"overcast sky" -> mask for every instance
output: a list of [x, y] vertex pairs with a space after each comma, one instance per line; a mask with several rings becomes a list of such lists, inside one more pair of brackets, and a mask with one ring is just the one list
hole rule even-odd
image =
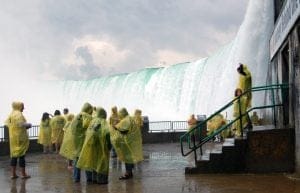
[[248, 0], [119, 0], [115, 1], [109, 0], [18, 0], [2, 0], [0, 8], [0, 61], [2, 73], [16, 73], [27, 74], [43, 80], [72, 79], [87, 79], [112, 74], [135, 71], [144, 67], [163, 66], [189, 61], [209, 56], [219, 48], [232, 40], [235, 36], [243, 20]]

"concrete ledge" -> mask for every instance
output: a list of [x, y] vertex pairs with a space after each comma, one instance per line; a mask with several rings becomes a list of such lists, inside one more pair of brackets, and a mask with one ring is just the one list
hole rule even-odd
[[258, 131], [253, 131], [248, 133], [248, 147], [246, 157], [246, 170], [251, 173], [258, 173], [281, 172], [293, 172], [295, 168], [295, 131], [292, 129], [274, 129], [270, 130]]
[[[41, 152], [43, 151], [43, 149], [42, 145], [41, 145], [37, 143], [37, 139], [33, 139], [35, 140], [30, 140], [30, 143], [28, 151], [27, 151], [28, 153]], [[0, 152], [0, 156], [6, 156], [10, 154], [9, 146], [9, 142], [7, 141], [3, 142], [0, 142], [0, 147], [1, 151]]]

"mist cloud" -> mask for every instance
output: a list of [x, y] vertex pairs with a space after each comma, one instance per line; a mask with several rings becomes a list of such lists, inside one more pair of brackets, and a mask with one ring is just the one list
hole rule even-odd
[[134, 71], [146, 67], [158, 65], [168, 65], [192, 60], [208, 56], [220, 47], [233, 39], [243, 19], [248, 0], [225, 0], [202, 0], [198, 1], [192, 0], [169, 0], [161, 1], [157, 0], [107, 1], [91, 0], [87, 1], [71, 0], [56, 1], [46, 0], [31, 0], [25, 1], [3, 0], [0, 10], [0, 25], [3, 26], [0, 32], [0, 55], [1, 65], [9, 68], [9, 73], [15, 73], [43, 79], [86, 79], [118, 73]]

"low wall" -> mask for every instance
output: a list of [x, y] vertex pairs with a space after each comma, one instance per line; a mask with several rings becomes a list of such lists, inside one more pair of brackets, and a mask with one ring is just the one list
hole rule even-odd
[[295, 131], [292, 129], [271, 129], [273, 130], [253, 131], [248, 133], [248, 146], [246, 156], [246, 171], [256, 173], [281, 172], [293, 172], [295, 168]]
[[[168, 132], [150, 133], [149, 130], [149, 122], [145, 123], [142, 129], [142, 136], [143, 142], [144, 144], [155, 143], [166, 143], [179, 142], [180, 136], [185, 133], [183, 132]], [[32, 140], [30, 140], [30, 144], [28, 152], [30, 153], [37, 152], [42, 152], [43, 150], [42, 145], [38, 144], [36, 139]], [[0, 156], [9, 155], [9, 142], [5, 141], [4, 142], [0, 142]]]
[[[29, 148], [27, 152], [29, 153], [42, 152], [43, 150], [43, 149], [42, 145], [38, 144], [36, 139], [32, 140], [30, 140], [30, 143]], [[0, 156], [5, 156], [9, 155], [10, 151], [9, 153], [9, 142], [7, 141], [3, 141], [5, 142], [0, 142]]]

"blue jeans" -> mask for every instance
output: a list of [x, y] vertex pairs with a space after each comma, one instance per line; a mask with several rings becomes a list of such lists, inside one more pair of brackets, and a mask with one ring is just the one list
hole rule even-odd
[[81, 174], [81, 170], [80, 169], [76, 167], [78, 160], [78, 156], [74, 161], [73, 178], [75, 182], [79, 182], [80, 180]]

